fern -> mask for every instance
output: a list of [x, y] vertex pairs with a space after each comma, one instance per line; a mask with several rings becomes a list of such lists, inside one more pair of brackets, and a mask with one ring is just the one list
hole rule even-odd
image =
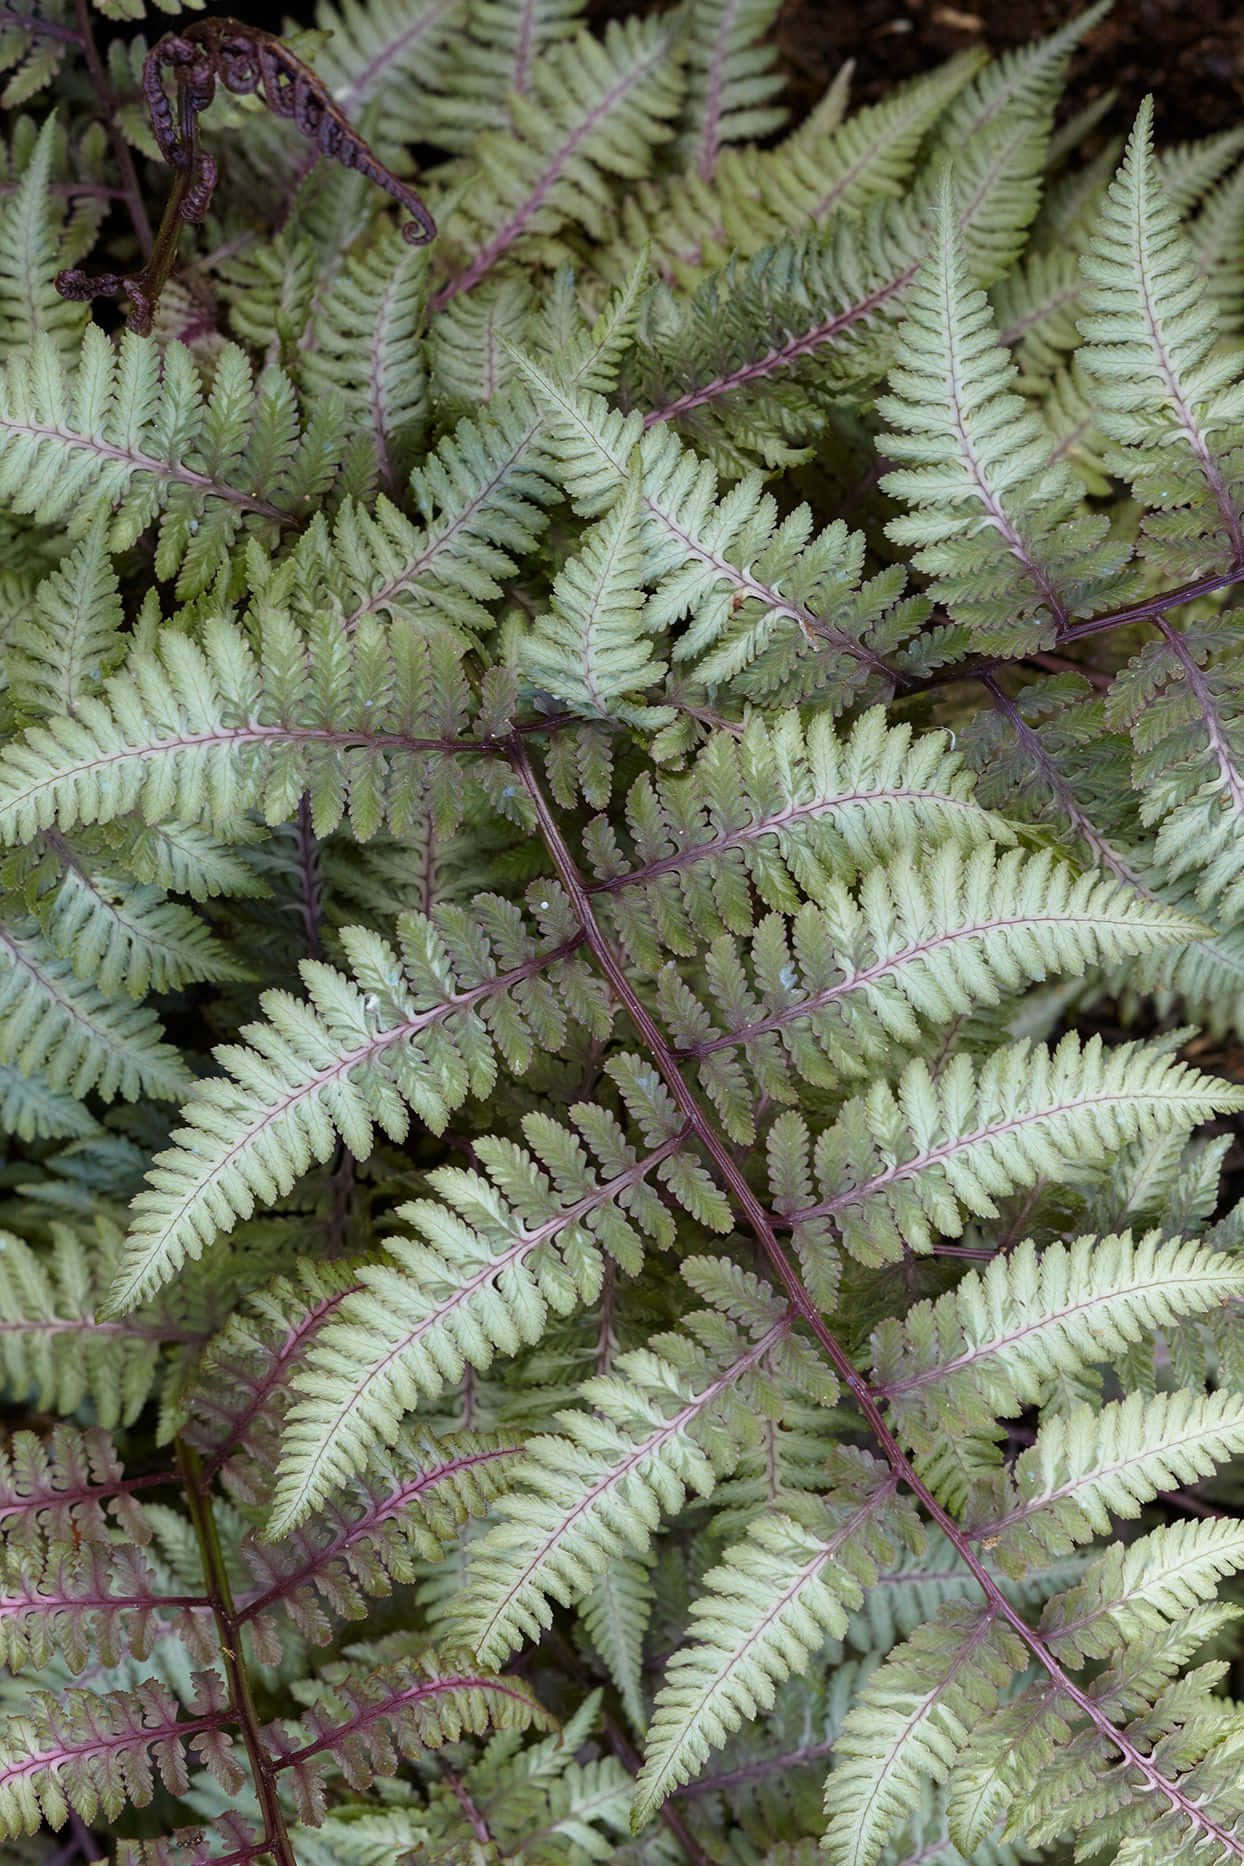
[[114, 513], [110, 530], [112, 548], [124, 548], [159, 514], [158, 575], [177, 578], [183, 595], [202, 591], [226, 562], [231, 544], [247, 528], [271, 542], [305, 504], [322, 498], [333, 480], [335, 409], [300, 430], [292, 389], [278, 371], [253, 386], [248, 362], [239, 350], [222, 352], [211, 394], [205, 401], [188, 352], [172, 345], [161, 362], [152, 346], [128, 339], [117, 354], [96, 327], [87, 329], [75, 367], [66, 368], [48, 332], [35, 333], [27, 357], [8, 363], [0, 387], [0, 494], [15, 513], [36, 513], [43, 524], [68, 521], [74, 529], [106, 509]]
[[[668, 1865], [1163, 1866], [1244, 1860], [1238, 1704], [1244, 1208], [1236, 1199], [1244, 993], [1244, 737], [1239, 689], [1241, 132], [1160, 147], [1161, 104], [1063, 89], [1100, 6], [997, 58], [975, 47], [852, 104], [850, 67], [788, 121], [774, 0], [696, 0], [596, 26], [580, 0], [328, 0], [273, 40], [129, 0], [38, 13], [0, 7], [0, 1073], [0, 1372], [11, 1430], [0, 1452], [0, 1853], [24, 1866], [113, 1852], [120, 1866]], [[169, 280], [146, 340], [60, 296], [59, 269], [137, 273]], [[186, 147], [160, 164], [143, 63], [169, 23], [189, 42], [154, 66]], [[425, 250], [402, 239], [375, 174], [419, 189], [440, 229]], [[173, 167], [171, 216], [147, 239], [159, 167]]]

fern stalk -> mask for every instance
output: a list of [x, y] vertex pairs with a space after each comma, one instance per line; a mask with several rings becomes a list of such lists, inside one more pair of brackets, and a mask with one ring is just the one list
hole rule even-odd
[[263, 1823], [263, 1843], [272, 1853], [276, 1866], [299, 1866], [277, 1792], [274, 1765], [264, 1746], [243, 1650], [241, 1630], [211, 1502], [210, 1492], [200, 1456], [184, 1439], [178, 1439], [176, 1451], [219, 1643], [231, 1704], [245, 1748]]

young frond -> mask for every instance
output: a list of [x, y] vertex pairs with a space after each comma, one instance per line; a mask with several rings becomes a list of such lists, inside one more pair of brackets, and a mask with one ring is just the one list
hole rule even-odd
[[[396, 1442], [404, 1413], [459, 1381], [467, 1365], [485, 1372], [497, 1353], [510, 1355], [542, 1338], [551, 1313], [565, 1314], [599, 1296], [607, 1258], [633, 1276], [642, 1265], [645, 1238], [669, 1248], [679, 1229], [663, 1197], [715, 1231], [730, 1230], [730, 1215], [703, 1166], [685, 1151], [686, 1124], [664, 1092], [648, 1107], [632, 1108], [643, 1125], [642, 1147], [605, 1108], [584, 1102], [570, 1108], [571, 1127], [533, 1113], [522, 1122], [526, 1148], [496, 1136], [476, 1139], [473, 1151], [487, 1173], [443, 1166], [427, 1178], [438, 1198], [402, 1205], [395, 1214], [416, 1234], [385, 1239], [386, 1259], [360, 1269], [359, 1285], [319, 1334], [294, 1383], [298, 1398], [287, 1420], [271, 1532], [278, 1537], [346, 1478], [364, 1469], [379, 1447]], [[622, 1057], [607, 1066], [627, 1101], [629, 1076], [643, 1069], [638, 1059]]]
[[268, 544], [329, 490], [336, 467], [338, 410], [326, 404], [303, 429], [289, 379], [272, 367], [255, 384], [244, 353], [230, 345], [220, 351], [211, 390], [205, 399], [190, 351], [175, 343], [162, 350], [127, 332], [116, 350], [100, 328], [89, 325], [78, 358], [67, 366], [48, 332], [36, 333], [28, 350], [0, 370], [0, 494], [10, 510], [80, 533], [103, 512], [111, 512], [110, 547], [120, 551], [158, 519], [156, 573], [176, 580], [179, 594], [190, 597], [206, 588], [228, 561], [229, 550], [249, 531]]
[[835, 1486], [826, 1498], [809, 1498], [797, 1518], [781, 1512], [763, 1516], [707, 1576], [691, 1611], [690, 1642], [669, 1661], [655, 1704], [633, 1814], [638, 1829], [670, 1793], [700, 1770], [710, 1753], [743, 1724], [772, 1709], [779, 1686], [804, 1670], [828, 1637], [840, 1637], [883, 1564], [896, 1558], [900, 1541], [919, 1543], [915, 1518], [896, 1497], [896, 1480], [871, 1458], [842, 1456]]
[[1145, 529], [1155, 567], [1174, 582], [1244, 563], [1244, 526], [1237, 494], [1239, 459], [1228, 438], [1244, 401], [1238, 351], [1220, 344], [1211, 304], [1197, 271], [1194, 252], [1157, 174], [1152, 143], [1152, 99], [1141, 105], [1123, 164], [1109, 191], [1089, 250], [1081, 262], [1087, 282], [1080, 328], [1086, 341], [1079, 362], [1092, 375], [1101, 426], [1111, 442], [1110, 468], [1131, 483], [1146, 512]]
[[1081, 490], [1066, 462], [1051, 463], [1051, 440], [1035, 407], [1014, 392], [1016, 369], [999, 340], [986, 294], [971, 285], [948, 177], [943, 182], [934, 217], [932, 254], [910, 291], [889, 392], [877, 405], [886, 426], [877, 443], [884, 454], [902, 463], [881, 481], [886, 492], [910, 508], [910, 515], [891, 520], [886, 531], [897, 544], [915, 548], [912, 562], [933, 578], [932, 592], [969, 630], [980, 650], [1010, 655], [1052, 645], [1072, 616], [1101, 605], [1105, 592], [1116, 592], [1127, 549], [1107, 541], [1108, 520], [1084, 511]]
[[1049, 854], [997, 853], [986, 845], [967, 854], [950, 842], [922, 861], [906, 854], [867, 871], [855, 896], [844, 887], [821, 886], [818, 905], [806, 901], [789, 920], [772, 911], [757, 922], [746, 958], [733, 937], [717, 936], [703, 955], [709, 991], [697, 994], [671, 961], [656, 976], [660, 1009], [678, 1054], [694, 1063], [702, 1087], [734, 1140], [746, 1144], [754, 1138], [754, 1109], [759, 1100], [796, 1102], [802, 1081], [829, 1089], [891, 1062], [897, 1050], [919, 1045], [923, 1032], [1059, 972], [1077, 976], [1128, 953], [1141, 954], [1198, 934], [1200, 926], [1098, 874], [1078, 875]]
[[[908, 1064], [894, 1089], [882, 1081], [846, 1106], [835, 1125], [822, 1131], [802, 1172], [816, 1202], [793, 1208], [785, 1197], [779, 1206], [803, 1251], [816, 1253], [826, 1236], [839, 1234], [850, 1254], [866, 1265], [898, 1260], [905, 1250], [929, 1251], [938, 1236], [958, 1237], [969, 1219], [997, 1216], [997, 1200], [1046, 1176], [1058, 1183], [1070, 1174], [1090, 1178], [1109, 1164], [1120, 1147], [1140, 1138], [1191, 1128], [1214, 1113], [1244, 1107], [1244, 1093], [1174, 1060], [1162, 1044], [1129, 1043], [1107, 1050], [1097, 1036], [1084, 1043], [1071, 1032], [1053, 1049], [1026, 1040], [995, 1050], [979, 1065], [961, 1050], [936, 1074], [923, 1059]], [[781, 1114], [769, 1135], [770, 1161], [783, 1161], [782, 1181], [790, 1180], [792, 1158], [807, 1156], [808, 1136], [801, 1115]]]
[[661, 1516], [681, 1509], [689, 1491], [706, 1495], [737, 1458], [739, 1445], [756, 1428], [755, 1407], [786, 1355], [792, 1317], [770, 1297], [766, 1303], [756, 1288], [746, 1329], [712, 1311], [688, 1319], [682, 1335], [659, 1337], [650, 1348], [617, 1356], [610, 1374], [586, 1382], [581, 1395], [593, 1409], [559, 1414], [560, 1433], [533, 1438], [509, 1490], [496, 1504], [496, 1525], [472, 1548], [469, 1581], [458, 1613], [460, 1636], [488, 1663], [495, 1662], [551, 1623], [550, 1597], [566, 1605], [581, 1599], [614, 1559], [645, 1552]]
[[156, 1291], [188, 1258], [198, 1258], [218, 1232], [286, 1193], [313, 1162], [329, 1160], [340, 1134], [357, 1160], [371, 1154], [376, 1127], [395, 1141], [405, 1137], [411, 1110], [437, 1134], [468, 1095], [490, 1094], [502, 1063], [513, 1074], [525, 1073], [539, 1051], [560, 1053], [576, 1028], [604, 1037], [610, 1021], [602, 990], [575, 952], [583, 938], [565, 899], [550, 885], [536, 933], [518, 908], [497, 896], [479, 896], [471, 912], [447, 907], [431, 918], [409, 912], [397, 923], [398, 950], [362, 926], [341, 931], [350, 977], [321, 962], [303, 961], [306, 1000], [275, 990], [261, 998], [266, 1020], [243, 1029], [244, 1043], [222, 1047], [216, 1054], [228, 1073], [196, 1084], [171, 1148], [157, 1155], [146, 1188], [135, 1202], [132, 1228], [109, 1300], [111, 1312], [121, 1314]]

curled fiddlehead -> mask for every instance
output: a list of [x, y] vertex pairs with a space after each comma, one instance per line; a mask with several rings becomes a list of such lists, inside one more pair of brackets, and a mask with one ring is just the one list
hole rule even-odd
[[128, 301], [127, 327], [140, 334], [149, 334], [159, 295], [173, 268], [182, 222], [200, 222], [205, 218], [217, 180], [217, 163], [199, 144], [199, 118], [212, 102], [218, 82], [234, 95], [260, 94], [274, 114], [290, 119], [323, 156], [357, 170], [382, 187], [411, 217], [401, 229], [409, 245], [427, 244], [436, 234], [435, 222], [419, 195], [383, 165], [338, 109], [321, 80], [275, 36], [229, 18], [194, 21], [183, 32], [164, 35], [150, 50], [144, 63], [143, 86], [154, 134], [161, 153], [173, 172], [174, 182], [148, 261], [138, 272], [89, 274], [76, 268], [59, 273], [55, 286], [62, 296], [75, 300], [124, 295]]

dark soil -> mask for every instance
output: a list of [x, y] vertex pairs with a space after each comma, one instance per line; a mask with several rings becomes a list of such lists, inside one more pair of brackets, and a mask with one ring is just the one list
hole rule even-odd
[[[1167, 145], [1244, 124], [1244, 0], [1117, 0], [1113, 12], [1087, 35], [1073, 62], [1066, 105], [1073, 112], [1111, 90], [1119, 94], [1105, 123], [1108, 130], [1125, 131], [1145, 93], [1156, 93], [1158, 140]], [[875, 101], [898, 79], [926, 71], [955, 52], [982, 41], [996, 53], [1050, 33], [1085, 9], [1066, 0], [862, 0], [785, 0], [776, 31], [790, 80], [789, 99], [797, 116], [807, 112], [847, 58], [854, 61], [852, 95], [856, 104]], [[642, 0], [594, 0], [592, 15], [601, 19], [646, 9]]]

